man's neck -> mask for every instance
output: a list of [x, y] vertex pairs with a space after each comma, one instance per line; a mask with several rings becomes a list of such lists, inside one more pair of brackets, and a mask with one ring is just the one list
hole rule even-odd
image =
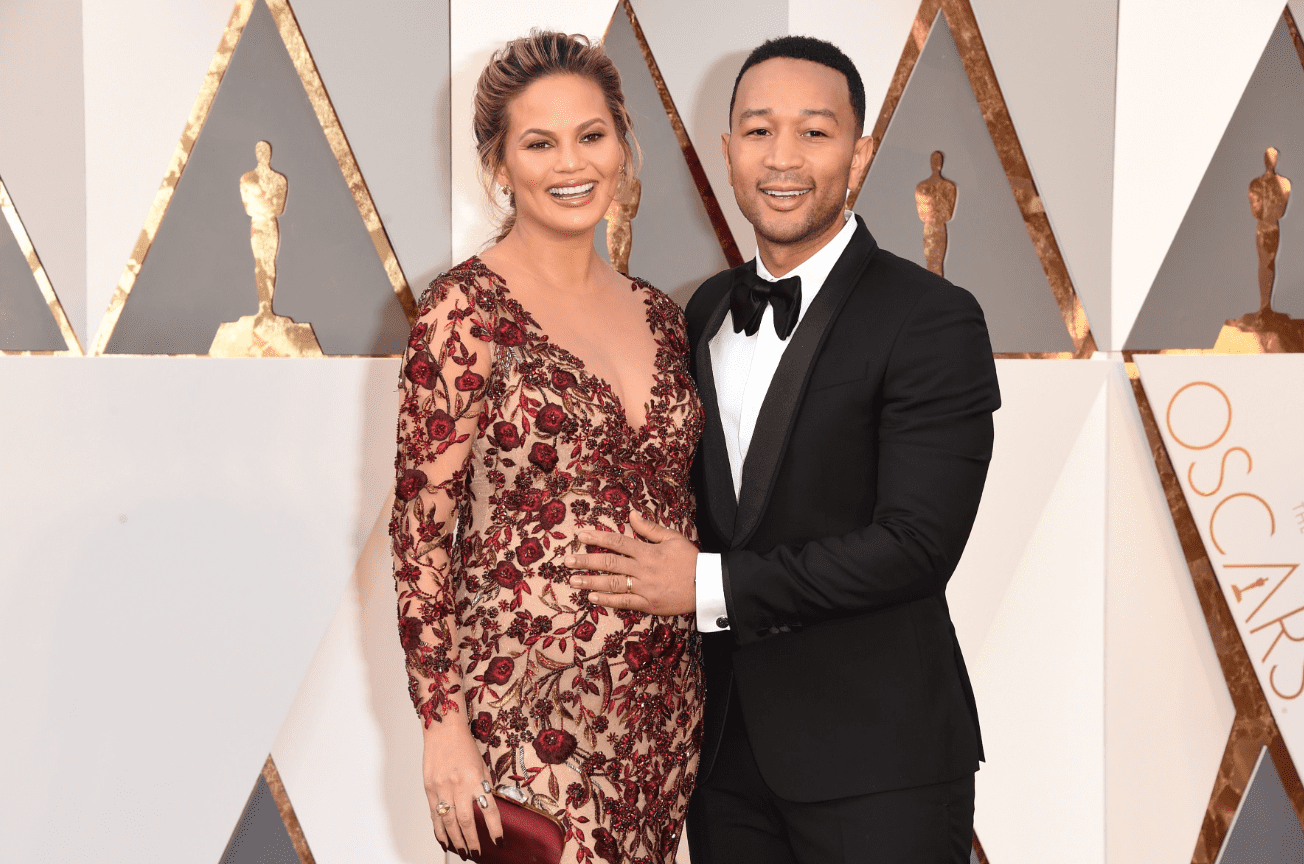
[[838, 217], [817, 235], [800, 239], [791, 243], [779, 243], [756, 235], [759, 256], [767, 271], [776, 278], [782, 278], [814, 255], [836, 237], [845, 225], [845, 211], [839, 211]]

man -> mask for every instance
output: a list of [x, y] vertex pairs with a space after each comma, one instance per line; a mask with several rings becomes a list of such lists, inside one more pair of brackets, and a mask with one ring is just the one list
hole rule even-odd
[[633, 526], [645, 538], [590, 536], [614, 554], [574, 555], [572, 566], [616, 573], [576, 577], [571, 584], [591, 589], [593, 602], [667, 615], [696, 610], [703, 637], [707, 701], [702, 757], [687, 826], [693, 864], [796, 862], [966, 863], [971, 842], [974, 774], [982, 754], [976, 707], [943, 593], [972, 527], [985, 479], [999, 394], [985, 321], [974, 297], [924, 269], [878, 248], [861, 220], [844, 210], [848, 186], [865, 171], [873, 142], [863, 136], [865, 92], [851, 60], [828, 42], [784, 36], [751, 52], [738, 76], [723, 151], [739, 208], [756, 229], [757, 259], [705, 281], [687, 307], [688, 326], [707, 423], [694, 469], [702, 554], [680, 536], [636, 518]]

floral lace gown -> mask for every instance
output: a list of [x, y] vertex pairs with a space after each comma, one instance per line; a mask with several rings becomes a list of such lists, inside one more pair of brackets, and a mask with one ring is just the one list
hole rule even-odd
[[683, 313], [669, 298], [639, 279], [630, 288], [644, 295], [647, 321], [657, 344], [655, 383], [643, 428], [631, 429], [617, 395], [576, 357], [548, 338], [499, 277], [474, 257], [435, 280], [421, 299], [402, 368], [395, 503], [391, 523], [401, 642], [406, 653], [410, 694], [426, 726], [459, 710], [456, 693], [466, 704], [466, 719], [486, 758], [495, 782], [517, 784], [533, 794], [535, 804], [557, 815], [567, 831], [563, 862], [668, 862], [673, 859], [697, 768], [703, 693], [698, 637], [693, 616], [658, 617], [595, 606], [569, 584], [563, 556], [582, 549], [575, 535], [582, 527], [627, 532], [632, 510], [696, 540], [689, 468], [704, 420], [688, 371], [688, 347]]

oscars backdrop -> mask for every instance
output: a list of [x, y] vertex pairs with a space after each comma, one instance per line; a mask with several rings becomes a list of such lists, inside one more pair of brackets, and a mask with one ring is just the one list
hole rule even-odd
[[866, 80], [873, 158], [851, 201], [881, 244], [973, 291], [988, 317], [1002, 390], [994, 458], [977, 525], [947, 594], [976, 689], [989, 761], [980, 770], [972, 860], [995, 864], [1304, 861], [1304, 504], [1304, 230], [1292, 217], [1292, 184], [1304, 181], [1304, 53], [1294, 0], [1000, 2], [996, 0], [576, 0], [567, 4], [311, 0], [9, 0], [0, 7], [0, 649], [3, 857], [32, 862], [427, 862], [441, 859], [421, 786], [419, 725], [409, 702], [396, 628], [387, 531], [399, 362], [416, 299], [432, 277], [486, 245], [494, 216], [478, 179], [470, 126], [473, 85], [491, 52], [539, 26], [601, 39], [619, 68], [646, 165], [595, 231], [594, 247], [618, 269], [647, 279], [683, 304], [705, 277], [754, 256], [752, 231], [735, 206], [719, 149], [734, 77], [748, 51], [770, 36], [808, 33], [840, 44]]

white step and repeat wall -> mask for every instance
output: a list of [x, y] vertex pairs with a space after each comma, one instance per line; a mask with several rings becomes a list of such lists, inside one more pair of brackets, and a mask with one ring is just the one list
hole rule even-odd
[[[644, 137], [649, 176], [687, 182], [680, 152], [614, 0], [467, 2], [290, 0], [329, 103], [310, 101], [276, 34], [285, 0], [0, 0], [0, 180], [12, 205], [0, 227], [0, 860], [29, 862], [259, 861], [250, 791], [270, 753], [307, 849], [318, 864], [428, 862], [438, 857], [418, 774], [420, 742], [394, 630], [387, 529], [397, 377], [394, 283], [418, 296], [431, 277], [482, 248], [492, 227], [476, 173], [470, 126], [473, 83], [493, 49], [537, 26], [612, 38]], [[1280, 861], [1304, 853], [1298, 761], [1304, 759], [1296, 564], [1304, 562], [1304, 357], [1150, 356], [1160, 349], [1212, 349], [1223, 321], [1256, 309], [1255, 222], [1246, 193], [1268, 146], [1279, 148], [1278, 174], [1304, 182], [1304, 67], [1281, 0], [1067, 0], [1055, 3], [939, 0], [631, 0], [641, 30], [739, 251], [751, 258], [755, 241], [733, 202], [718, 148], [735, 73], [749, 50], [770, 36], [807, 33], [839, 43], [863, 72], [871, 130], [885, 101], [896, 107], [877, 174], [856, 206], [883, 236], [921, 237], [912, 199], [870, 199], [920, 158], [904, 189], [927, 177], [931, 135], [947, 135], [962, 208], [1045, 225], [1041, 236], [993, 234], [997, 220], [958, 214], [948, 274], [980, 295], [1003, 340], [996, 450], [981, 514], [948, 596], [976, 688], [989, 760], [978, 775], [976, 831], [992, 864]], [[252, 168], [255, 141], [273, 141], [272, 165], [288, 177], [277, 300], [282, 315], [313, 308], [325, 358], [212, 360], [166, 342], [232, 290], [252, 307], [252, 281], [233, 288], [221, 267], [251, 258], [236, 176], [218, 170], [230, 147]], [[704, 204], [692, 196], [647, 194], [631, 267], [681, 298], [724, 262]], [[169, 170], [236, 5], [249, 41], [222, 49], [250, 96], [219, 92], [180, 181]], [[308, 215], [303, 191], [341, 182], [306, 166], [330, 150], [315, 120], [329, 110], [363, 179]], [[1066, 274], [1097, 349], [1089, 359], [1011, 357], [1076, 348], [1058, 327], [1050, 279], [1037, 265]], [[76, 344], [22, 345], [25, 308], [47, 316], [21, 243], [31, 243]], [[1304, 319], [1304, 234], [1285, 211], [1273, 308]], [[1006, 110], [1031, 182], [1010, 187], [1008, 154], [962, 117], [985, 117]], [[346, 279], [307, 275], [352, 242], [369, 267]], [[1019, 289], [1047, 307], [1058, 348], [1038, 347]], [[979, 276], [1016, 259], [1031, 261], [1032, 281]], [[1000, 92], [974, 97], [976, 44]], [[113, 298], [144, 248], [144, 264], [126, 305]], [[160, 227], [153, 216], [161, 184], [177, 191]], [[893, 81], [908, 45], [918, 78]], [[923, 260], [918, 238], [893, 251]], [[367, 205], [385, 230], [367, 234]]]

